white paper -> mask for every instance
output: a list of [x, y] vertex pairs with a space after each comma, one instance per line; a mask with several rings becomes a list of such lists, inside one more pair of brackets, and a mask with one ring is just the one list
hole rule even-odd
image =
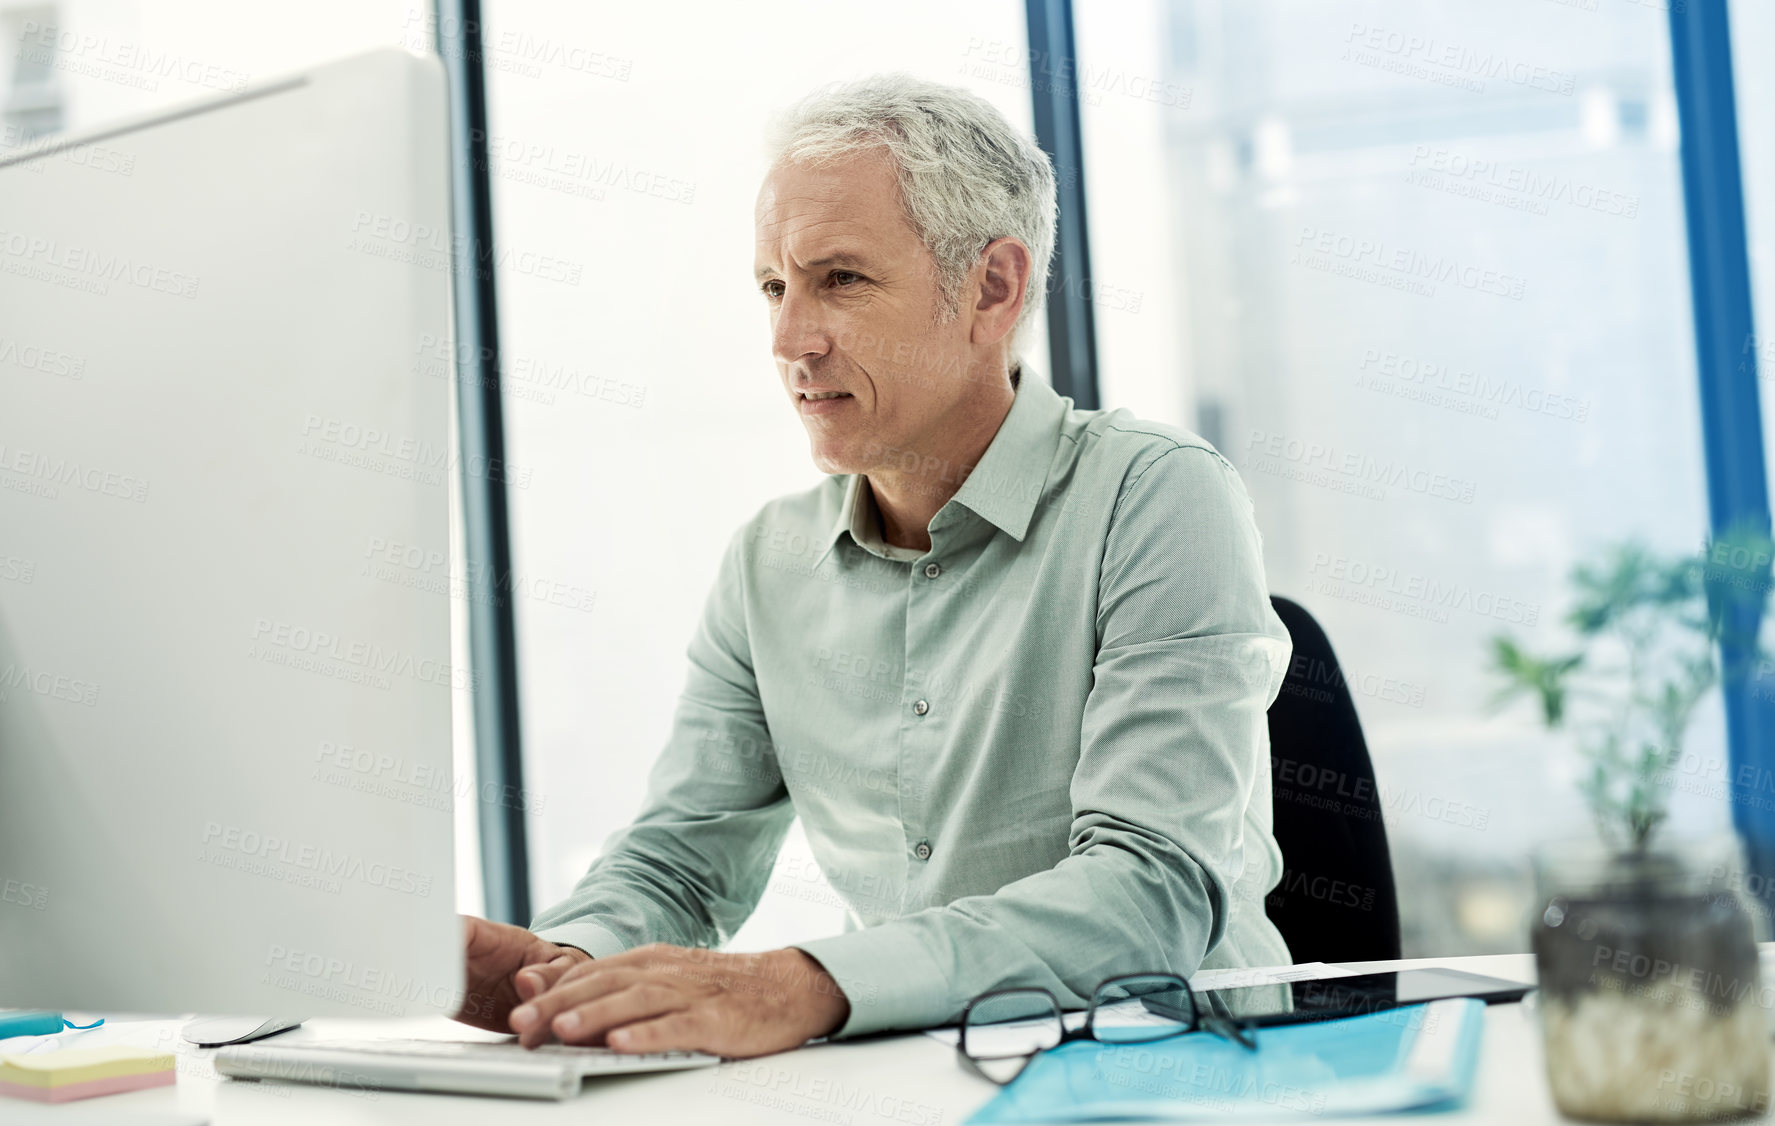
[[1290, 966], [1219, 969], [1201, 971], [1189, 980], [1192, 988], [1198, 992], [1221, 989], [1248, 987], [1307, 980], [1319, 980], [1359, 975], [1357, 971], [1321, 962], [1310, 962]]

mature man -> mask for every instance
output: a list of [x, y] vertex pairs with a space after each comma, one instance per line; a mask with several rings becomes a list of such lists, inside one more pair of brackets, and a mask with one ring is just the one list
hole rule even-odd
[[[936, 1024], [955, 1017], [973, 995], [1012, 984], [1042, 986], [1075, 1005], [1115, 973], [1285, 963], [1289, 953], [1261, 906], [1282, 871], [1271, 828], [1265, 713], [1281, 685], [1291, 643], [1269, 604], [1249, 498], [1230, 465], [1199, 437], [1120, 412], [1081, 411], [1022, 369], [1016, 343], [1037, 321], [1052, 242], [1056, 191], [1047, 158], [983, 100], [959, 90], [893, 75], [818, 94], [788, 117], [756, 205], [756, 269], [785, 395], [804, 425], [823, 484], [765, 505], [731, 540], [689, 651], [690, 673], [642, 814], [610, 843], [571, 896], [523, 929], [469, 920], [470, 1022], [539, 1042], [604, 1043], [623, 1051], [699, 1049], [734, 1057], [771, 1053], [816, 1037]], [[826, 877], [851, 906], [855, 930], [762, 955], [714, 953], [755, 908], [790, 820], [798, 813]]]

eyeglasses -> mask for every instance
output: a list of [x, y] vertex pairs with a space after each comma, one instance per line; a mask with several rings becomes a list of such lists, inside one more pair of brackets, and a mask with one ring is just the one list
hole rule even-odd
[[1091, 1040], [1111, 1044], [1146, 1043], [1200, 1030], [1210, 1031], [1255, 1052], [1258, 1047], [1248, 1028], [1224, 1017], [1202, 1011], [1188, 982], [1177, 974], [1151, 973], [1114, 976], [1097, 987], [1081, 1026], [1068, 1028], [1059, 1003], [1048, 989], [1016, 988], [986, 993], [972, 1000], [964, 1010], [956, 1047], [963, 1063], [982, 1077], [1000, 1085], [1009, 1084], [1041, 1052], [1072, 1041]]

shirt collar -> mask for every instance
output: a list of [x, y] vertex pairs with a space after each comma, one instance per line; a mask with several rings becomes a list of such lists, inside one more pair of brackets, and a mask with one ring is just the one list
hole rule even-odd
[[[1021, 543], [1044, 491], [1067, 402], [1047, 384], [1025, 370], [1009, 411], [990, 444], [953, 499]], [[823, 549], [812, 565], [817, 568], [830, 553], [841, 534], [849, 532], [856, 541], [861, 531], [852, 521], [870, 518], [874, 510], [859, 494], [867, 479], [861, 474], [850, 474]]]
[[866, 486], [866, 478], [860, 475], [851, 475], [847, 481], [845, 496], [843, 503], [849, 514], [847, 527], [854, 542], [873, 552], [894, 559], [913, 558], [922, 553], [913, 549], [899, 548], [887, 544], [883, 538], [881, 520], [871, 489]]
[[953, 499], [1021, 542], [1046, 487], [1048, 473], [1054, 458], [1061, 424], [1069, 404], [1046, 383], [1036, 378], [1023, 378], [1008, 415], [981, 458]]

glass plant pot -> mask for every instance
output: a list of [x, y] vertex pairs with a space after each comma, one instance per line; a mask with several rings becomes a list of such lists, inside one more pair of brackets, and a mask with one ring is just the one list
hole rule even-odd
[[1762, 1114], [1769, 1105], [1769, 1028], [1765, 1011], [1773, 998], [1761, 990], [1753, 906], [1738, 894], [1743, 870], [1734, 850], [1717, 848], [1692, 851], [1611, 852], [1598, 847], [1567, 846], [1540, 852], [1535, 861], [1538, 915], [1531, 924], [1549, 1083], [1558, 1109], [1570, 1118], [1606, 1122], [1671, 1122], [1714, 1121]]

